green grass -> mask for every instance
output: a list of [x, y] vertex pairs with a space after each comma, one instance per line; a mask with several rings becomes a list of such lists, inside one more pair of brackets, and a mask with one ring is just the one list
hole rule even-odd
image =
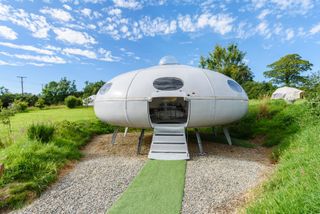
[[276, 145], [274, 148], [274, 156], [279, 160], [275, 171], [269, 180], [264, 183], [262, 187], [257, 190], [255, 194], [255, 199], [246, 206], [246, 213], [300, 213], [320, 213], [320, 133], [320, 127], [319, 118], [312, 114], [313, 110], [309, 108], [306, 102], [301, 101], [292, 105], [287, 105], [283, 108], [279, 110], [267, 121], [260, 122], [257, 120], [252, 127], [255, 131], [252, 133], [264, 133], [267, 138], [266, 146]]
[[[81, 108], [69, 109], [65, 107], [61, 106], [56, 108], [41, 110], [35, 109], [28, 112], [22, 113], [18, 113], [14, 116], [13, 116], [11, 120], [14, 138], [17, 139], [21, 136], [25, 136], [24, 134], [28, 126], [34, 123], [51, 123], [64, 120], [72, 121], [87, 120], [92, 120], [96, 118], [94, 113], [93, 108], [89, 107], [90, 108]], [[6, 137], [7, 131], [5, 127], [0, 123], [0, 138]]]
[[185, 177], [186, 161], [165, 161], [149, 160], [138, 175], [116, 203], [112, 207], [108, 212], [108, 214], [119, 214], [123, 213], [128, 214], [147, 214], [151, 213], [156, 214], [176, 214], [180, 213], [182, 203]]
[[[80, 151], [81, 147], [88, 142], [93, 135], [113, 132], [113, 128], [94, 119], [92, 120], [84, 120], [72, 122], [68, 121], [63, 121], [55, 122], [50, 125], [54, 126], [53, 138], [48, 142], [44, 142], [28, 139], [25, 134], [14, 143], [5, 148], [0, 151], [0, 162], [5, 165], [5, 170], [3, 175], [0, 179], [0, 210], [7, 209], [18, 208], [27, 202], [40, 195], [52, 182], [56, 180], [60, 169], [70, 160], [76, 160], [83, 156]], [[64, 119], [71, 119], [69, 118], [80, 119], [84, 117], [76, 118], [75, 115], [81, 116], [73, 111], [73, 115]], [[60, 114], [55, 120], [59, 120], [63, 118]], [[24, 118], [31, 118], [30, 115], [23, 115]], [[44, 122], [44, 117], [39, 120]], [[33, 117], [33, 121], [38, 121]], [[55, 110], [49, 110], [57, 113]], [[64, 110], [62, 114], [66, 114]]]
[[256, 200], [248, 206], [247, 213], [320, 213], [320, 140], [319, 136], [320, 130], [320, 125], [308, 125], [310, 126], [305, 126], [303, 130], [291, 137], [288, 148], [283, 153], [280, 157], [280, 160], [276, 170], [270, 181], [266, 182], [261, 191], [257, 196]]

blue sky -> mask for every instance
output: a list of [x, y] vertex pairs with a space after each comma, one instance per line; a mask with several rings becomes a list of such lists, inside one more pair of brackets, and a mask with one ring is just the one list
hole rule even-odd
[[298, 53], [305, 59], [309, 60], [314, 64], [313, 71], [319, 70], [320, 48], [320, 18], [319, 14], [320, 2], [309, 0], [209, 0], [201, 1], [181, 0], [146, 0], [140, 1], [132, 0], [0, 0], [0, 86], [4, 86], [12, 92], [20, 92], [20, 82], [16, 76], [28, 76], [25, 80], [25, 92], [40, 93], [41, 85], [53, 80], [58, 80], [64, 77], [76, 81], [78, 89], [82, 89], [85, 81], [107, 80], [121, 73], [157, 64], [160, 58], [165, 55], [174, 55], [180, 63], [198, 66], [200, 55], [206, 56], [213, 48], [215, 44], [226, 45], [232, 42], [238, 43], [240, 49], [246, 52], [246, 61], [255, 75], [255, 80], [264, 81], [263, 73], [268, 65], [287, 53]]

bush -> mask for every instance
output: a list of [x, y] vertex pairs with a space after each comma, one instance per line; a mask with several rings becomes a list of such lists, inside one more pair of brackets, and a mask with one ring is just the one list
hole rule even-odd
[[55, 130], [54, 126], [50, 125], [40, 124], [34, 124], [29, 127], [27, 132], [28, 138], [32, 140], [36, 140], [43, 143], [47, 143], [52, 140], [53, 135]]
[[43, 98], [39, 98], [35, 105], [37, 107], [41, 109], [43, 109], [45, 106], [45, 100]]
[[270, 83], [265, 82], [261, 82], [249, 81], [243, 84], [242, 85], [247, 94], [250, 99], [255, 99], [262, 98], [266, 96], [269, 96], [275, 91], [276, 87]]
[[24, 101], [19, 100], [15, 100], [13, 104], [13, 107], [16, 112], [24, 112], [26, 111], [28, 107], [28, 103]]
[[65, 100], [65, 103], [68, 108], [74, 108], [78, 106], [81, 106], [82, 105], [82, 101], [81, 99], [71, 95], [72, 96], [68, 96]]

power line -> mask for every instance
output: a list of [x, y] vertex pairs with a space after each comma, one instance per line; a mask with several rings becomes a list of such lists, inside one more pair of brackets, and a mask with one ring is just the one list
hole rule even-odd
[[24, 89], [23, 85], [24, 87], [24, 78], [28, 78], [24, 76], [17, 76], [17, 78], [20, 78], [21, 86], [21, 94], [23, 95], [24, 94], [24, 90], [22, 89]]

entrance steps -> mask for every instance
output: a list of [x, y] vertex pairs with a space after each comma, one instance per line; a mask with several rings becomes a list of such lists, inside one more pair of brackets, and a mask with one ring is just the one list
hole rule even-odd
[[152, 141], [151, 147], [149, 153], [148, 158], [152, 159], [161, 160], [184, 160], [189, 159], [189, 154], [186, 139], [185, 132], [185, 128], [182, 126], [173, 126], [168, 125], [164, 126], [160, 126], [154, 127], [154, 131]]

